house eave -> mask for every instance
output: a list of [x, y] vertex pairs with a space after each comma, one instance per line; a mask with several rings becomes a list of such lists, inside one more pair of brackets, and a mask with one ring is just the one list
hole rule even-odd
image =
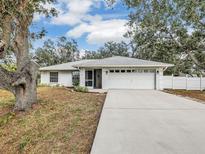
[[175, 65], [104, 65], [96, 66], [98, 65], [93, 66], [91, 65], [89, 66], [75, 66], [73, 67], [80, 68], [165, 68], [172, 67]]
[[75, 68], [73, 69], [39, 69], [40, 72], [47, 71], [78, 71], [80, 69]]

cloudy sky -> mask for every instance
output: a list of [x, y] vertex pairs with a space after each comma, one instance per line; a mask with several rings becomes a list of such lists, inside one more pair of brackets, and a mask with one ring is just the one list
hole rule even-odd
[[79, 48], [80, 49], [96, 50], [98, 48], [108, 41], [114, 41], [118, 42], [123, 41], [127, 41], [123, 36], [127, 30], [126, 24], [127, 22], [129, 10], [120, 2], [116, 4], [110, 9], [103, 0], [58, 0], [58, 4], [51, 4], [43, 6], [49, 9], [50, 8], [55, 7], [59, 12], [58, 16], [50, 19], [45, 19], [43, 16], [36, 14], [34, 18], [34, 21], [31, 27], [31, 31], [39, 31], [43, 27], [46, 29], [47, 33], [46, 37], [42, 40], [38, 40], [33, 43], [35, 48], [42, 46], [43, 41], [49, 38], [55, 41], [58, 37], [63, 36], [74, 39], [78, 42]]

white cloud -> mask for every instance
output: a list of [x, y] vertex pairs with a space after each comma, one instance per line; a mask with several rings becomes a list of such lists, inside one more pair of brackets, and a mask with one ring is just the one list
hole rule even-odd
[[103, 20], [93, 22], [88, 24], [89, 23], [83, 23], [70, 30], [67, 34], [69, 37], [78, 38], [87, 33], [87, 42], [90, 44], [102, 44], [109, 41], [116, 41], [114, 42], [126, 41], [127, 39], [122, 36], [128, 31], [126, 24], [127, 22], [127, 20], [121, 19], [113, 19], [111, 20], [107, 20], [103, 21]]
[[[96, 44], [100, 45], [106, 42], [111, 41], [119, 42], [122, 41], [126, 41], [128, 40], [122, 36], [127, 32], [127, 26], [124, 25], [128, 22], [124, 19], [120, 19], [120, 18], [124, 18], [125, 14], [108, 14], [102, 15], [104, 14], [98, 15], [99, 14], [94, 15], [90, 14], [93, 8], [100, 8], [102, 4], [106, 8], [104, 0], [58, 0], [58, 3], [54, 4], [48, 4], [44, 6], [49, 9], [53, 7], [57, 9], [59, 13], [57, 17], [53, 17], [50, 22], [51, 24], [58, 25], [68, 25], [74, 27], [67, 32], [67, 36], [75, 38], [79, 38], [83, 36], [84, 35], [86, 35], [86, 41], [90, 44]], [[34, 21], [37, 21], [43, 18], [38, 14], [34, 16]]]
[[98, 7], [98, 3], [101, 3], [101, 0], [59, 0], [58, 6], [59, 5], [61, 6], [61, 10], [57, 17], [53, 18], [51, 22], [52, 24], [61, 25], [70, 25], [72, 26], [77, 24], [82, 23], [82, 21], [86, 19], [89, 15], [88, 13], [90, 12], [92, 7]]
[[86, 55], [85, 54], [86, 49], [81, 49], [80, 52], [80, 58], [81, 58]]
[[37, 22], [41, 20], [42, 15], [38, 14], [40, 13], [35, 13], [33, 18], [33, 22]]
[[66, 13], [65, 14], [61, 14], [60, 17], [57, 17], [52, 20], [52, 24], [59, 25], [73, 25], [77, 24], [81, 22], [81, 18], [83, 18], [79, 16], [77, 17], [74, 15], [76, 14]]
[[96, 7], [100, 7], [101, 4], [105, 6], [104, 1], [100, 0], [59, 0], [59, 5], [61, 5], [61, 10], [63, 10], [59, 13], [58, 17], [52, 19], [52, 24], [61, 25], [69, 25], [74, 27], [74, 28], [68, 31], [67, 36], [75, 38], [80, 38], [82, 35], [87, 34], [86, 38], [88, 43], [91, 44], [102, 44], [108, 41], [114, 41], [118, 42], [122, 41], [126, 41], [126, 39], [122, 36], [127, 32], [127, 28], [125, 25], [127, 22], [127, 20], [121, 19], [115, 19], [103, 20], [104, 17], [101, 15], [91, 15], [90, 12], [91, 12], [93, 7], [98, 8]]

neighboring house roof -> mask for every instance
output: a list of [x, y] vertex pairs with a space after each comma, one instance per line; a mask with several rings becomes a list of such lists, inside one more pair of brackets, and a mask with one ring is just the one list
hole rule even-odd
[[92, 67], [96, 68], [99, 67], [171, 67], [175, 65], [171, 64], [159, 62], [156, 62], [152, 61], [144, 60], [133, 58], [119, 56], [115, 56], [113, 57], [112, 57], [101, 59], [89, 61], [73, 65], [75, 67], [81, 67], [85, 68]]
[[44, 67], [40, 68], [40, 71], [58, 71], [63, 70], [61, 71], [72, 70], [79, 70], [76, 68], [72, 66], [74, 65], [78, 65], [85, 62], [91, 61], [93, 60], [83, 60], [79, 61], [71, 62], [55, 65], [49, 66], [48, 67]]

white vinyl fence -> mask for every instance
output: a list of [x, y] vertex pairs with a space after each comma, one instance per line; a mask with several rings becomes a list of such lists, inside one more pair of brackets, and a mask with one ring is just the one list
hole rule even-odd
[[167, 76], [163, 76], [162, 82], [164, 90], [165, 89], [177, 89], [194, 90], [204, 90], [205, 88], [205, 78], [203, 77], [181, 77]]

